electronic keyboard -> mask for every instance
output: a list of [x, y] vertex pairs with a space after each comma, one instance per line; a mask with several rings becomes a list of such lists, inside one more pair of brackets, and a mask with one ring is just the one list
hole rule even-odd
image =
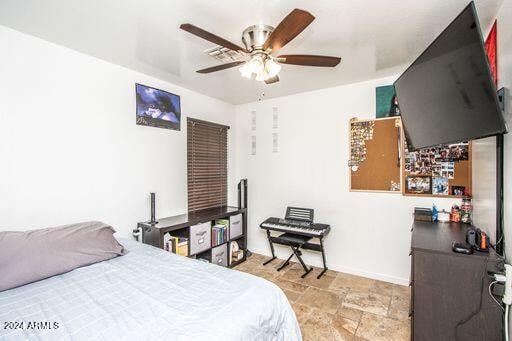
[[[301, 249], [311, 250], [321, 252], [323, 264], [323, 269], [317, 277], [318, 280], [327, 270], [324, 248], [323, 239], [330, 231], [330, 225], [324, 224], [314, 223], [314, 210], [309, 208], [287, 207], [285, 218], [283, 219], [272, 217], [267, 219], [260, 224], [260, 228], [265, 229], [273, 257], [262, 264], [266, 265], [276, 259], [274, 248], [274, 243], [289, 246], [293, 252], [288, 258], [276, 271], [280, 271], [290, 264], [291, 258], [295, 255], [299, 261], [304, 270], [303, 278], [313, 270], [313, 266], [308, 268], [302, 259], [302, 253]], [[272, 236], [271, 231], [285, 232], [278, 236]], [[318, 238], [320, 243], [310, 243], [311, 238]]]
[[268, 230], [286, 232], [312, 237], [321, 237], [325, 236], [329, 233], [330, 229], [330, 225], [324, 224], [315, 223], [303, 221], [290, 219], [285, 219], [272, 217], [267, 219], [260, 224], [260, 228]]

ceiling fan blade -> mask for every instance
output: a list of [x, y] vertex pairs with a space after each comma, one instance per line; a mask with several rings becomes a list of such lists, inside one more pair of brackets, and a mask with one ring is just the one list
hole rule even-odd
[[231, 43], [231, 42], [211, 33], [191, 24], [184, 24], [180, 25], [180, 29], [181, 29], [199, 37], [209, 41], [213, 43], [227, 48], [236, 51], [246, 51], [245, 49], [235, 44]]
[[268, 37], [263, 46], [265, 50], [269, 48], [275, 51], [281, 48], [291, 41], [307, 27], [315, 18], [312, 14], [306, 11], [298, 9], [295, 9], [286, 16]]
[[237, 66], [245, 63], [245, 61], [234, 61], [236, 62], [232, 62], [215, 66], [203, 69], [196, 71], [198, 73], [207, 74], [205, 73], [210, 73], [214, 72], [219, 71]]
[[306, 66], [327, 67], [335, 67], [340, 63], [341, 59], [340, 57], [323, 56], [311, 55], [281, 55], [277, 57], [280, 63]]
[[278, 76], [277, 75], [275, 76], [270, 78], [266, 80], [265, 81], [266, 84], [272, 84], [278, 82], [280, 81], [278, 80], [280, 80]]

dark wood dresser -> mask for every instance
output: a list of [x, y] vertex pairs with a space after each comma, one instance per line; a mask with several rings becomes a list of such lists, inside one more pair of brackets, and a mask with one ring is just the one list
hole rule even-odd
[[502, 269], [502, 260], [492, 249], [488, 254], [475, 252], [472, 256], [454, 253], [451, 248], [452, 240], [463, 242], [469, 225], [457, 223], [439, 223], [415, 221], [412, 228], [411, 258], [411, 339], [415, 341], [448, 341], [459, 340], [498, 341], [502, 340], [503, 326], [503, 313], [500, 307], [493, 301], [488, 292], [488, 288], [493, 279], [486, 272]]

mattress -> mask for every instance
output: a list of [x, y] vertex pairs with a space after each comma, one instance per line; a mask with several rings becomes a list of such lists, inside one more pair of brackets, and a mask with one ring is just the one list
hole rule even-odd
[[120, 242], [130, 251], [127, 255], [73, 270], [73, 271], [0, 293], [0, 340], [238, 340], [301, 340], [300, 330], [294, 313], [284, 293], [273, 283], [249, 274], [169, 253], [159, 249], [121, 238]]

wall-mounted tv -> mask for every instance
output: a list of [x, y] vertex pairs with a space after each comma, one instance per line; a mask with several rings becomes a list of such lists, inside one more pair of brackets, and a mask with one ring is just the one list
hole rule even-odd
[[181, 116], [181, 109], [180, 96], [161, 90], [140, 84], [136, 84], [136, 122], [138, 125], [142, 125], [169, 129], [180, 130]]
[[404, 127], [409, 145], [413, 150], [436, 145], [453, 143], [506, 133], [505, 121], [499, 106], [495, 85], [492, 77], [474, 4], [472, 1], [394, 83]]

